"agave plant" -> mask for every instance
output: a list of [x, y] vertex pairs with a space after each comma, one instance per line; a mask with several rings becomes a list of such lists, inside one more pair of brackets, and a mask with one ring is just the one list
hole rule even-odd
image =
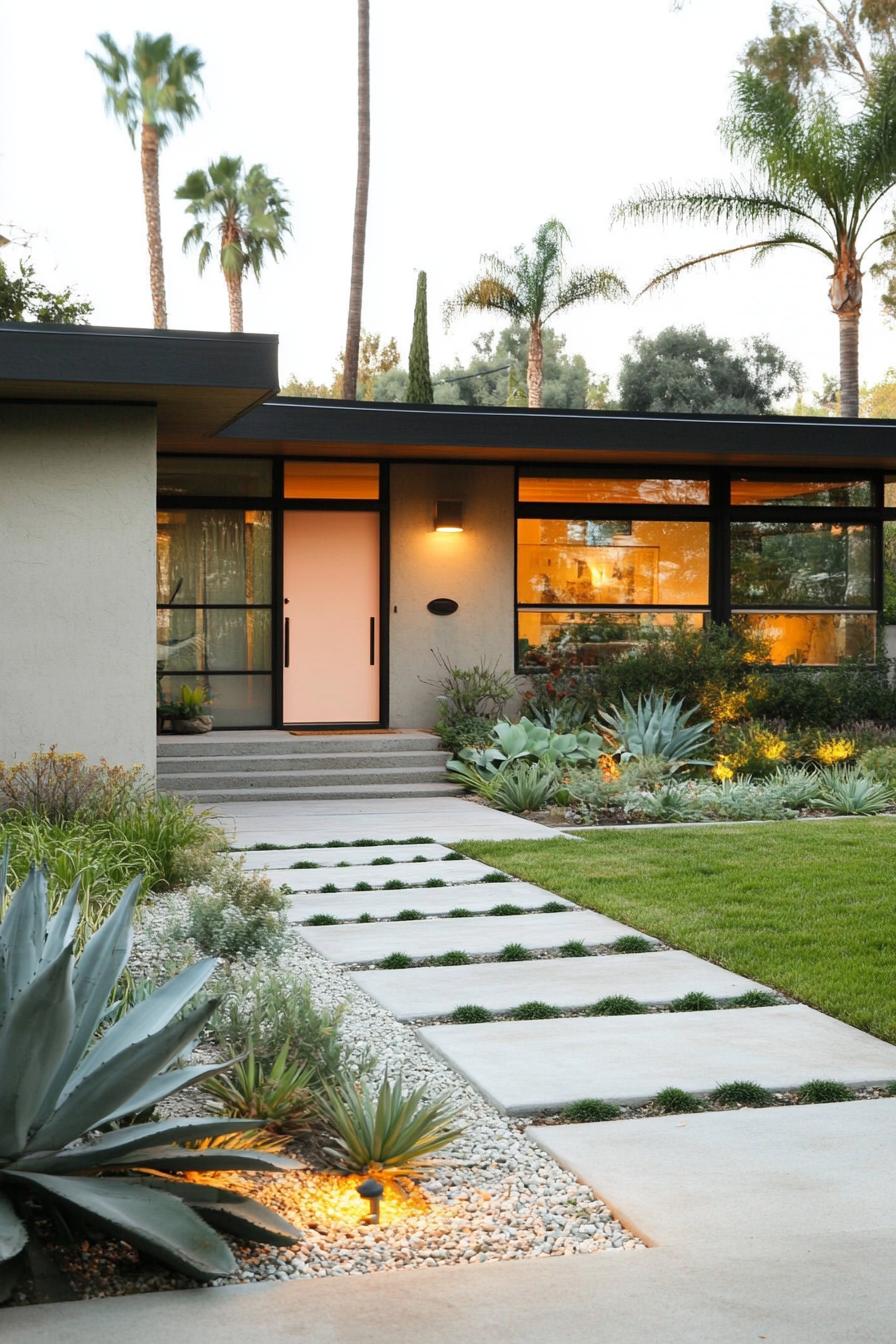
[[690, 723], [696, 709], [685, 710], [681, 700], [675, 700], [662, 693], [652, 692], [639, 698], [634, 707], [623, 693], [621, 710], [614, 705], [599, 712], [599, 717], [606, 726], [613, 741], [613, 753], [623, 762], [645, 758], [662, 758], [669, 761], [672, 769], [712, 764], [707, 760], [698, 758], [698, 753], [707, 747], [712, 721]]
[[406, 1094], [400, 1077], [393, 1083], [386, 1075], [375, 1094], [366, 1083], [341, 1089], [326, 1086], [319, 1101], [320, 1113], [332, 1136], [323, 1151], [338, 1169], [359, 1174], [371, 1168], [388, 1170], [391, 1176], [418, 1178], [431, 1163], [428, 1156], [461, 1136], [464, 1128], [457, 1123], [459, 1113], [446, 1094], [427, 1102], [422, 1087]]
[[507, 763], [495, 776], [494, 800], [497, 806], [512, 813], [538, 811], [546, 807], [552, 801], [561, 785], [561, 775], [556, 765], [524, 760]]
[[[142, 879], [135, 879], [125, 890], [113, 914], [96, 929], [77, 958], [73, 941], [80, 916], [77, 883], [49, 918], [46, 873], [33, 867], [10, 901], [0, 927], [0, 1294], [8, 1295], [23, 1264], [35, 1210], [54, 1206], [69, 1224], [105, 1232], [183, 1273], [205, 1281], [234, 1272], [234, 1255], [215, 1229], [256, 1240], [290, 1245], [300, 1233], [266, 1206], [223, 1189], [176, 1178], [186, 1173], [247, 1169], [292, 1169], [297, 1165], [285, 1157], [243, 1149], [202, 1150], [189, 1144], [257, 1127], [259, 1121], [202, 1116], [132, 1124], [132, 1120], [174, 1093], [228, 1066], [190, 1066], [183, 1063], [214, 1009], [215, 1001], [193, 1002], [217, 963], [211, 958], [187, 968], [103, 1028], [109, 1002], [130, 955], [132, 918]], [[6, 891], [8, 856], [0, 859], [0, 894]]]
[[834, 766], [819, 772], [817, 792], [813, 802], [818, 807], [839, 815], [872, 815], [884, 811], [896, 801], [896, 790], [887, 784], [853, 767], [845, 766]]
[[309, 1064], [290, 1059], [290, 1042], [286, 1041], [269, 1067], [256, 1059], [254, 1050], [250, 1050], [246, 1059], [233, 1064], [228, 1074], [217, 1075], [202, 1081], [201, 1088], [215, 1101], [217, 1110], [227, 1115], [254, 1119], [256, 1124], [286, 1134], [296, 1134], [307, 1128], [314, 1106], [311, 1086], [314, 1080], [314, 1068]]

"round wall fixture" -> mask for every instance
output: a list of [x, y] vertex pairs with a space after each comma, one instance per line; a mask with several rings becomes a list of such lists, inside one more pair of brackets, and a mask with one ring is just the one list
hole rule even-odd
[[443, 597], [434, 599], [427, 603], [427, 609], [430, 613], [438, 615], [447, 615], [455, 613], [458, 609], [458, 604], [455, 600]]

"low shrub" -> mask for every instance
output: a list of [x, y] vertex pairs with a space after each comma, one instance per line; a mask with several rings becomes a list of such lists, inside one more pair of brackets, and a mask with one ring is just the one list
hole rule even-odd
[[467, 1004], [461, 1005], [454, 1009], [450, 1016], [450, 1022], [457, 1024], [478, 1024], [493, 1021], [493, 1013], [480, 1005]]
[[758, 1084], [748, 1081], [734, 1081], [717, 1086], [710, 1095], [711, 1101], [720, 1106], [733, 1107], [739, 1106], [757, 1108], [766, 1107], [774, 1104], [774, 1097], [770, 1091]]
[[862, 753], [858, 761], [859, 768], [865, 773], [871, 775], [891, 787], [896, 787], [896, 745], [883, 745], [870, 748]]
[[370, 891], [374, 890], [373, 885], [370, 883], [362, 880], [355, 883], [352, 890], [357, 891]]
[[389, 856], [378, 856], [370, 861], [370, 866], [383, 866], [392, 865], [396, 862], [395, 859]]
[[637, 1014], [643, 1014], [648, 1012], [647, 1006], [629, 996], [619, 994], [607, 996], [585, 1008], [584, 1013], [588, 1016], [607, 1016]]
[[462, 918], [471, 917], [474, 912], [464, 907], [455, 907], [448, 911], [448, 917], [453, 918]]
[[623, 935], [610, 945], [610, 950], [615, 953], [630, 954], [650, 952], [654, 950], [655, 944], [646, 938], [639, 935]]
[[262, 952], [274, 954], [283, 946], [287, 930], [285, 911], [289, 897], [274, 888], [262, 874], [246, 871], [241, 862], [229, 857], [218, 859], [206, 885], [188, 889], [182, 930], [205, 954], [231, 960], [238, 958], [249, 959]]
[[450, 950], [432, 957], [428, 963], [432, 966], [440, 967], [459, 966], [470, 964], [472, 959], [469, 954], [461, 950]]
[[734, 1008], [745, 1008], [777, 1006], [780, 1001], [777, 995], [770, 991], [760, 990], [749, 990], [738, 996], [727, 1001], [727, 1006]]
[[559, 956], [571, 958], [576, 957], [586, 957], [590, 955], [589, 949], [583, 940], [570, 940], [560, 946], [558, 950]]
[[440, 888], [448, 885], [448, 883], [442, 879], [434, 877], [427, 880], [423, 885], [427, 888]]
[[357, 923], [366, 923], [375, 922], [374, 916], [369, 912], [364, 912], [358, 916]]
[[752, 720], [744, 723], [721, 725], [716, 735], [714, 746], [716, 757], [714, 773], [717, 778], [728, 779], [737, 774], [759, 777], [769, 776], [793, 758], [795, 748], [784, 724]]
[[488, 914], [494, 916], [516, 916], [526, 913], [523, 907], [510, 903], [499, 903], [488, 910]]
[[486, 741], [493, 725], [501, 716], [516, 690], [516, 678], [501, 668], [497, 661], [490, 663], [483, 661], [468, 668], [458, 667], [439, 651], [432, 651], [439, 670], [436, 681], [426, 683], [438, 689], [437, 701], [439, 706], [435, 730], [445, 747], [455, 752], [469, 745], [476, 745]]
[[21, 761], [10, 763], [0, 761], [0, 811], [7, 809], [57, 823], [80, 819], [110, 819], [119, 812], [140, 805], [152, 792], [152, 785], [140, 768], [111, 765], [104, 759], [91, 764], [83, 753], [58, 751], [55, 745]]
[[306, 926], [312, 927], [336, 925], [340, 922], [337, 917], [328, 913], [318, 913], [301, 922]]
[[[442, 862], [457, 861], [466, 861], [466, 856], [463, 854], [456, 851], [451, 851], [442, 857]], [[427, 861], [424, 856], [420, 856], [422, 861]]]
[[701, 817], [714, 820], [783, 820], [793, 815], [793, 809], [787, 806], [773, 776], [769, 779], [754, 781], [744, 778], [726, 779], [697, 786], [695, 794]]
[[424, 912], [413, 908], [405, 908], [397, 913], [393, 918], [396, 922], [407, 921], [416, 921], [426, 919]]
[[319, 889], [322, 894], [332, 894], [337, 893], [340, 889], [334, 882], [328, 882]]
[[843, 1102], [855, 1099], [855, 1092], [845, 1084], [833, 1080], [813, 1079], [800, 1086], [797, 1090], [797, 1096], [800, 1104], [817, 1104]]
[[668, 1009], [672, 1012], [688, 1012], [713, 1010], [717, 1008], [717, 1003], [711, 996], [700, 991], [692, 991], [669, 1002]]
[[522, 961], [531, 959], [532, 953], [519, 943], [509, 943], [503, 947], [497, 957], [497, 961], [506, 962]]
[[615, 1104], [598, 1099], [583, 1099], [565, 1106], [561, 1114], [564, 1120], [570, 1123], [588, 1123], [610, 1121], [618, 1118], [621, 1113], [620, 1108]]
[[[251, 1050], [263, 1069], [273, 1066], [285, 1044], [289, 1043], [288, 1059], [310, 1067], [310, 1085], [315, 1091], [343, 1076], [346, 1066], [345, 1050], [340, 1029], [344, 1008], [320, 1009], [314, 1004], [308, 983], [284, 967], [232, 966], [226, 973], [217, 975], [215, 987], [220, 1000], [210, 1022], [211, 1033], [221, 1047], [232, 1055], [241, 1055]], [[369, 1066], [369, 1061], [352, 1061], [355, 1073], [364, 1073]]]
[[814, 668], [803, 665], [756, 669], [751, 693], [745, 710], [754, 717], [763, 716], [778, 719], [796, 728], [809, 726], [838, 729], [852, 720], [867, 720], [891, 725], [896, 723], [896, 690], [891, 677], [891, 662], [882, 655], [875, 662], [862, 658], [845, 660], [835, 667]]
[[405, 889], [411, 885], [399, 879], [390, 879], [385, 882], [383, 886], [383, 890], [396, 890]]
[[559, 1009], [542, 1001], [533, 1000], [524, 1002], [513, 1009], [509, 1015], [511, 1019], [519, 1021], [549, 1019], [561, 1016]]
[[674, 1087], [667, 1087], [659, 1092], [653, 1099], [652, 1106], [663, 1114], [681, 1114], [696, 1113], [706, 1109], [703, 1101], [693, 1094], [685, 1090]]
[[290, 868], [294, 870], [305, 870], [316, 869], [322, 866], [312, 861], [298, 861], [291, 864]]
[[406, 954], [399, 952], [394, 952], [389, 954], [378, 963], [379, 968], [389, 970], [410, 968], [413, 964], [413, 959]]
[[626, 814], [640, 820], [669, 823], [701, 820], [705, 814], [702, 802], [694, 786], [687, 782], [671, 779], [653, 792], [642, 791], [624, 794], [622, 801]]
[[478, 880], [482, 883], [495, 883], [513, 881], [511, 875], [501, 872], [488, 872]]
[[546, 902], [537, 909], [541, 913], [565, 913], [572, 908], [560, 901], [555, 901], [551, 900]]

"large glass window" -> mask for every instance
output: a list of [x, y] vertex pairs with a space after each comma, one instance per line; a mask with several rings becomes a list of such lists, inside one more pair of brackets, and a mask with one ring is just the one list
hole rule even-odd
[[584, 503], [610, 504], [705, 505], [709, 503], [709, 484], [707, 480], [601, 476], [587, 477], [559, 475], [553, 476], [538, 476], [520, 475], [518, 497], [521, 502], [540, 502], [579, 504]]
[[271, 606], [272, 598], [271, 513], [267, 510], [180, 508], [159, 511], [157, 531], [157, 668], [161, 697], [175, 699], [182, 684], [206, 686], [213, 698], [212, 712], [217, 726], [264, 726], [271, 722]]
[[845, 659], [860, 658], [872, 659], [875, 653], [877, 618], [876, 613], [834, 612], [775, 613], [751, 612], [740, 616], [769, 641], [769, 659], [776, 664], [795, 663], [817, 665], [834, 665]]
[[774, 479], [764, 479], [742, 476], [731, 480], [731, 504], [736, 506], [835, 507], [870, 507], [873, 501], [870, 481], [866, 479], [842, 480], [812, 479], [804, 477], [791, 476]]
[[198, 456], [161, 456], [158, 462], [158, 494], [163, 495], [220, 497], [263, 498], [272, 494], [272, 466], [269, 459], [228, 457]]
[[866, 608], [872, 606], [872, 528], [868, 525], [806, 521], [734, 521], [731, 525], [731, 601], [735, 607], [785, 608], [794, 607]]
[[518, 602], [525, 604], [554, 605], [648, 606], [707, 605], [709, 595], [709, 523], [699, 521], [566, 519], [523, 519], [518, 519]]
[[694, 629], [702, 628], [707, 618], [706, 613], [687, 610], [669, 611], [584, 611], [555, 609], [519, 610], [518, 619], [519, 663], [521, 667], [540, 665], [546, 648], [561, 641], [566, 649], [573, 648], [582, 664], [595, 664], [633, 651], [643, 642], [671, 629], [677, 623], [682, 622]]

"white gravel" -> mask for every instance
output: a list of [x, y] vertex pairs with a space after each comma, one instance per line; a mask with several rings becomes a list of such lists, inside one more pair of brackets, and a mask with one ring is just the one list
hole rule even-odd
[[[411, 1027], [400, 1023], [354, 984], [345, 972], [313, 951], [297, 931], [290, 931], [285, 949], [273, 964], [307, 979], [319, 1007], [345, 1005], [342, 1031], [352, 1060], [360, 1060], [371, 1049], [377, 1058], [372, 1078], [400, 1073], [408, 1086], [424, 1086], [431, 1096], [447, 1091], [461, 1108], [467, 1126], [464, 1135], [439, 1156], [440, 1166], [421, 1184], [430, 1202], [429, 1211], [386, 1226], [368, 1227], [362, 1225], [302, 1227], [302, 1238], [293, 1248], [233, 1245], [241, 1269], [233, 1282], [355, 1274], [415, 1267], [618, 1250], [641, 1250], [644, 1245], [615, 1220], [604, 1203], [524, 1136], [522, 1127], [495, 1110], [447, 1065], [430, 1054]], [[170, 965], [171, 950], [164, 947], [164, 929], [178, 912], [182, 899], [175, 894], [146, 906], [137, 933], [132, 967], [138, 975]], [[289, 1184], [304, 1177], [253, 1177], [256, 1193], [289, 1216]], [[179, 943], [180, 958], [190, 958], [191, 949]]]

